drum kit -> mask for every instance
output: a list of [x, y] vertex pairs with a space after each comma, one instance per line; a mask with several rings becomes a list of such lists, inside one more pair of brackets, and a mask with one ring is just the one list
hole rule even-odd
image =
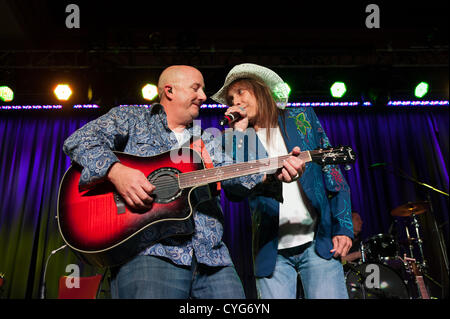
[[407, 217], [412, 231], [406, 226], [406, 240], [401, 240], [390, 234], [378, 234], [362, 242], [360, 246], [361, 256], [359, 263], [348, 263], [344, 265], [347, 287], [350, 299], [428, 299], [429, 295], [422, 276], [427, 273], [427, 264], [423, 251], [423, 241], [420, 234], [420, 225], [416, 216], [428, 212], [428, 201], [423, 201], [404, 204], [390, 211], [392, 217]]

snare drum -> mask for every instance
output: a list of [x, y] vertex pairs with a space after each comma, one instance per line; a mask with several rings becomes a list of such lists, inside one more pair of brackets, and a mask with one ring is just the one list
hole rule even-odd
[[399, 255], [399, 245], [391, 235], [383, 234], [378, 234], [366, 240], [363, 244], [365, 257], [365, 262], [383, 263], [387, 263], [389, 260], [398, 259]]

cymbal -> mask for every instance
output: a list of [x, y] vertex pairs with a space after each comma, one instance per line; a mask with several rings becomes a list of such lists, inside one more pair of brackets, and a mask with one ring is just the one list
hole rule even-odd
[[394, 216], [398, 216], [402, 217], [414, 215], [418, 215], [424, 213], [428, 210], [428, 201], [424, 201], [420, 202], [409, 202], [400, 206], [399, 206], [391, 211], [391, 215]]

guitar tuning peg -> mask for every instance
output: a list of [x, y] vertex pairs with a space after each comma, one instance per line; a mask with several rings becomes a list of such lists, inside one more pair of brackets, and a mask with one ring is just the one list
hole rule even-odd
[[345, 165], [344, 168], [345, 171], [348, 171], [352, 169], [353, 168], [349, 165]]

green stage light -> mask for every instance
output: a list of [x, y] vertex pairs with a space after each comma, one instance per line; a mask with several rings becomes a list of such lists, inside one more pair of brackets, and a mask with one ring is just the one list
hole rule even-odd
[[425, 96], [428, 93], [429, 85], [427, 82], [420, 82], [416, 87], [414, 93], [417, 98], [421, 98]]
[[14, 93], [12, 89], [7, 86], [0, 86], [0, 100], [2, 100], [4, 102], [9, 102], [13, 100], [14, 98]]
[[346, 86], [344, 82], [335, 82], [330, 88], [330, 92], [333, 97], [336, 98], [340, 98], [345, 95], [346, 91], [347, 91]]
[[142, 89], [142, 94], [143, 98], [150, 101], [154, 99], [158, 96], [158, 91], [157, 86], [156, 86], [152, 84], [146, 84]]

